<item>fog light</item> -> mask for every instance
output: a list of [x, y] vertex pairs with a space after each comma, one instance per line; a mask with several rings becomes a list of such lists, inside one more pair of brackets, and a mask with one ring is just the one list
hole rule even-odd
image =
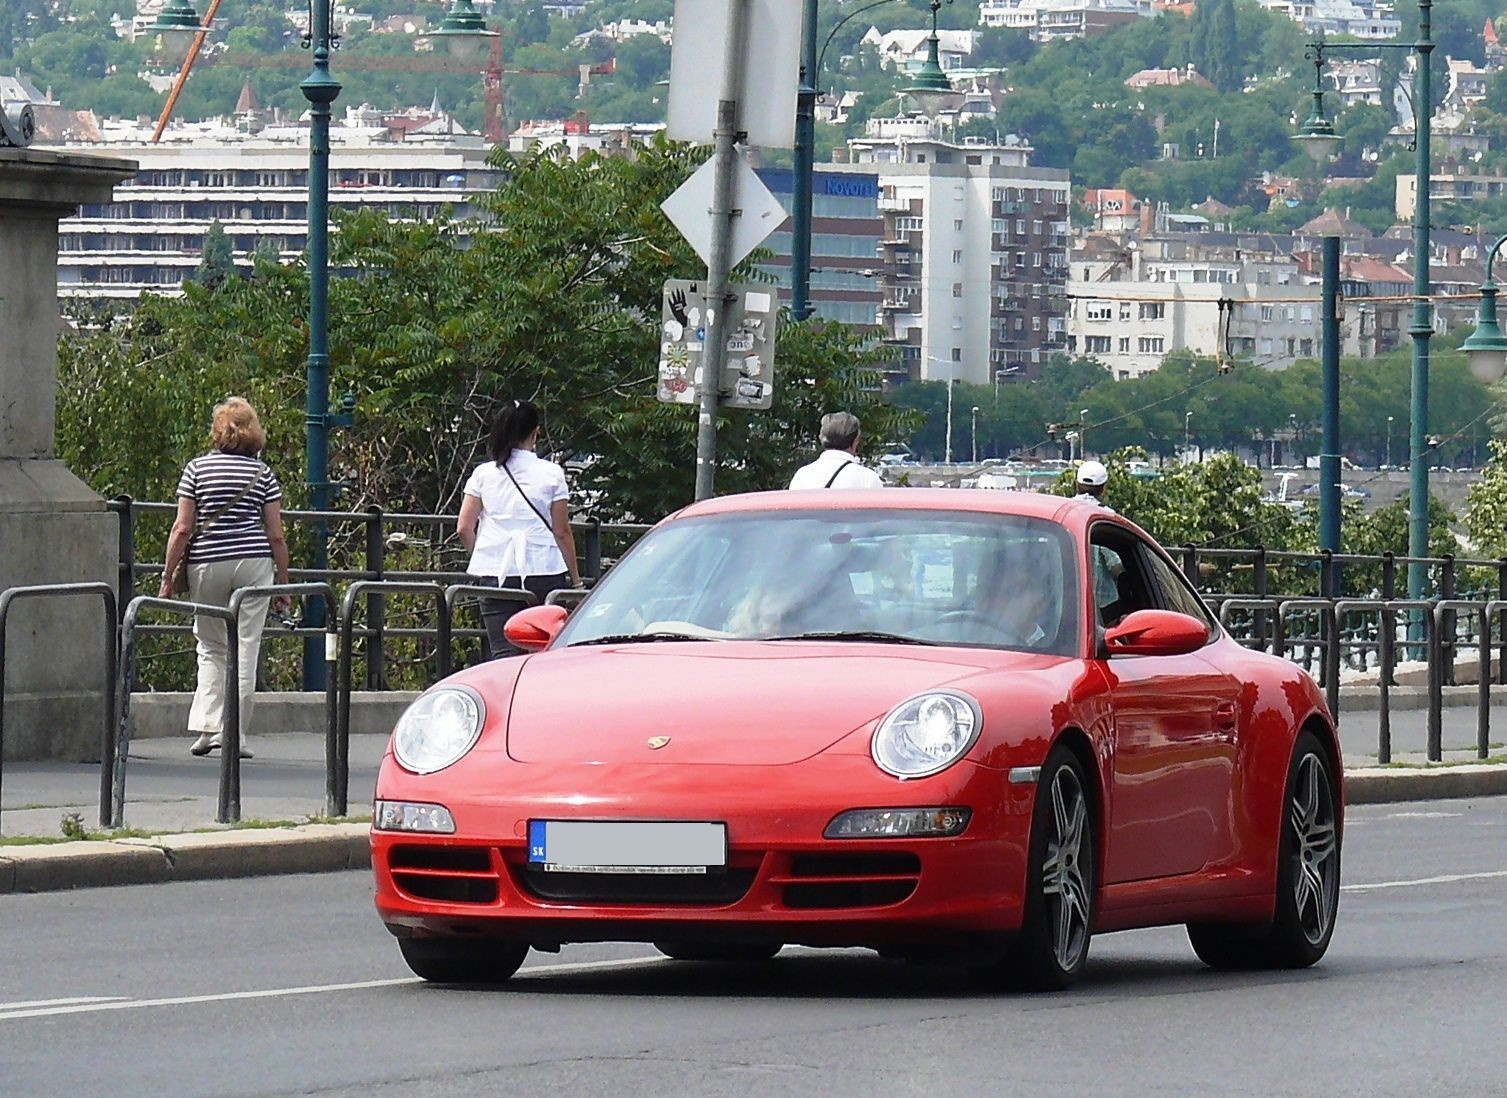
[[442, 805], [407, 802], [378, 800], [374, 802], [373, 827], [378, 830], [452, 834], [456, 831], [453, 818], [449, 810]]
[[912, 837], [945, 837], [958, 835], [964, 830], [971, 816], [971, 809], [954, 807], [863, 809], [846, 811], [834, 818], [824, 831], [824, 837], [830, 839]]

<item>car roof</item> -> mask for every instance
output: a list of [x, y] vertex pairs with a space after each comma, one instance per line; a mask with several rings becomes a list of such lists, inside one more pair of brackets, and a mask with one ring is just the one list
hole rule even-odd
[[883, 488], [873, 489], [788, 490], [747, 493], [718, 497], [691, 504], [676, 514], [677, 518], [766, 511], [894, 510], [963, 511], [1020, 516], [1065, 522], [1076, 513], [1104, 513], [1098, 504], [1036, 492], [1000, 492], [996, 490], [947, 488]]

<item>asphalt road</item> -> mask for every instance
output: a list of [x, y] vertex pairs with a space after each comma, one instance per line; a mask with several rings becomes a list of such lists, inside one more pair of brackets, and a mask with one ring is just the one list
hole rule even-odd
[[957, 969], [888, 963], [865, 951], [787, 950], [767, 966], [725, 967], [666, 961], [642, 946], [573, 947], [557, 956], [534, 954], [521, 974], [502, 988], [465, 992], [412, 981], [371, 910], [366, 874], [271, 878], [0, 897], [0, 1091], [8, 1097], [79, 1094], [430, 1096], [435, 1095], [918, 1095], [1501, 1095], [1507, 1092], [1499, 998], [1507, 976], [1507, 799], [1366, 806], [1351, 810], [1340, 924], [1329, 954], [1318, 968], [1294, 974], [1214, 974], [1199, 966], [1178, 927], [1097, 938], [1085, 983], [1068, 994], [994, 997], [973, 991]]

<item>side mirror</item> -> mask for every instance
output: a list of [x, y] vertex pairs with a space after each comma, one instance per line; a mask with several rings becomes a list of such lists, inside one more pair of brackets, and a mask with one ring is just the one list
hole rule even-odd
[[505, 626], [505, 635], [508, 641], [527, 652], [539, 651], [549, 646], [561, 630], [568, 616], [565, 607], [553, 605], [528, 607], [509, 618]]
[[1209, 629], [1205, 623], [1194, 617], [1173, 611], [1148, 609], [1134, 612], [1106, 631], [1104, 638], [1105, 648], [1110, 655], [1143, 655], [1166, 656], [1188, 654], [1204, 646], [1209, 641]]

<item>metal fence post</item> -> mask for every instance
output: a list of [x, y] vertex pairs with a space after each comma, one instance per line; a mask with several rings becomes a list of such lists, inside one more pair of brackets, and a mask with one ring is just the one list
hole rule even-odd
[[590, 576], [594, 581], [600, 579], [602, 563], [601, 524], [599, 519], [593, 518], [588, 524], [586, 530], [585, 561], [585, 575]]
[[[1497, 681], [1507, 685], [1507, 626], [1500, 630], [1501, 638], [1498, 654]], [[1500, 558], [1497, 566], [1498, 576], [1497, 600], [1507, 600], [1507, 556]]]
[[[1437, 633], [1441, 659], [1442, 685], [1456, 685], [1454, 665], [1457, 641], [1456, 634], [1457, 618], [1454, 610], [1446, 611], [1438, 625]], [[1441, 562], [1440, 601], [1454, 600], [1456, 596], [1456, 579], [1455, 558], [1454, 554], [1446, 554]]]
[[1189, 582], [1196, 590], [1200, 590], [1198, 571], [1199, 554], [1198, 547], [1192, 544], [1186, 544], [1181, 548], [1182, 564], [1182, 569]]
[[[1268, 568], [1266, 548], [1264, 544], [1256, 546], [1253, 568], [1254, 595], [1258, 598], [1268, 597]], [[1256, 609], [1253, 616], [1253, 638], [1263, 652], [1267, 646], [1268, 615], [1265, 609]]]
[[[385, 657], [385, 596], [374, 591], [367, 596], [367, 629], [365, 677], [367, 690], [380, 690], [384, 679]], [[366, 578], [381, 581], [385, 573], [385, 537], [382, 523], [384, 510], [378, 505], [368, 507], [365, 523], [365, 553], [364, 570], [367, 574]]]

